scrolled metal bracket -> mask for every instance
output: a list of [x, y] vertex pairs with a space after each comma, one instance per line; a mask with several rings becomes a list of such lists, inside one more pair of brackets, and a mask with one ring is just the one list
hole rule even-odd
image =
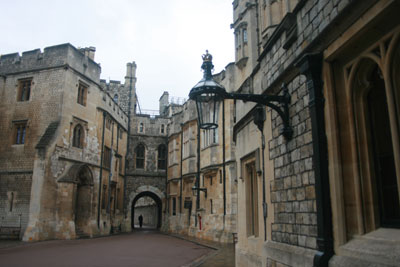
[[224, 98], [227, 99], [234, 99], [241, 100], [245, 102], [250, 101], [248, 102], [253, 102], [270, 107], [271, 108], [276, 111], [281, 118], [283, 123], [283, 127], [280, 132], [287, 140], [291, 139], [293, 134], [293, 130], [290, 125], [289, 106], [291, 98], [286, 84], [283, 83], [282, 86], [283, 95], [251, 94], [227, 93]]

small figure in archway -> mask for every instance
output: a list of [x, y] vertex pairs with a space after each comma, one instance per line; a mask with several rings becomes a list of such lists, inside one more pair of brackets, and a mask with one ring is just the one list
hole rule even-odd
[[143, 222], [143, 217], [141, 214], [138, 219], [139, 219], [139, 224], [140, 228], [142, 228]]

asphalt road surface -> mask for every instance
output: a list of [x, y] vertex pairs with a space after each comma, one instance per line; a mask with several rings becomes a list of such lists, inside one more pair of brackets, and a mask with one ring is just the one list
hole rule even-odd
[[180, 266], [189, 266], [194, 261], [200, 259], [208, 254], [213, 253], [212, 249], [198, 245], [194, 243], [162, 234], [156, 231], [142, 230], [127, 234], [99, 238], [61, 241], [60, 240], [31, 243], [25, 243], [20, 246], [0, 248], [0, 267], [12, 267], [16, 266], [20, 267], [59, 267], [63, 266], [102, 267], [117, 267], [134, 266], [140, 267], [163, 266], [167, 267]]

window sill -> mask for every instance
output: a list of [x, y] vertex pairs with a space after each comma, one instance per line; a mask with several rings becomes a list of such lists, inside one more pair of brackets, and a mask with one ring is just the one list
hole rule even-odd
[[172, 164], [168, 166], [168, 168], [180, 165], [177, 163], [172, 163]]
[[248, 59], [248, 57], [243, 57], [241, 58], [235, 63], [236, 65], [237, 66], [241, 69], [245, 67], [247, 63]]
[[196, 157], [195, 155], [188, 155], [190, 156], [186, 156], [182, 158], [182, 161], [193, 158], [197, 158]]
[[219, 146], [219, 143], [214, 143], [212, 144], [211, 144], [201, 149], [201, 151], [203, 151], [209, 148], [215, 147]]

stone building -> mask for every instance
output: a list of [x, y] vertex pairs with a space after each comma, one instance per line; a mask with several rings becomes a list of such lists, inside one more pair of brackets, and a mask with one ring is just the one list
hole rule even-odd
[[350, 1], [346, 0], [283, 0], [249, 1], [235, 0], [233, 4], [236, 63], [225, 71], [231, 82], [228, 91], [257, 94], [282, 95], [287, 91], [290, 95], [289, 120], [293, 135], [286, 137], [281, 133], [284, 126], [281, 115], [269, 107], [264, 109], [265, 121], [257, 126], [253, 122], [253, 115], [260, 112], [253, 103], [237, 101], [234, 108], [235, 118], [232, 135], [236, 145], [235, 154], [238, 182], [238, 242], [236, 246], [236, 266], [329, 266], [369, 266], [398, 266], [400, 259], [400, 210], [399, 206], [400, 168], [399, 130], [400, 88], [398, 71], [400, 64], [400, 37], [399, 1], [383, 0]]
[[136, 113], [132, 119], [133, 123], [130, 128], [131, 130], [129, 142], [130, 142], [129, 149], [127, 156], [126, 183], [126, 193], [125, 204], [127, 208], [127, 217], [129, 218], [126, 222], [127, 229], [134, 228], [134, 223], [139, 214], [135, 213], [135, 205], [137, 201], [146, 196], [152, 198], [156, 204], [157, 208], [157, 228], [161, 228], [164, 218], [163, 214], [165, 205], [166, 171], [167, 161], [167, 132], [168, 118], [161, 116], [152, 116], [145, 114], [140, 114]]
[[[127, 144], [128, 148], [126, 157], [124, 205], [125, 219], [121, 229], [124, 231], [130, 231], [134, 228], [140, 214], [135, 213], [135, 207], [138, 203], [138, 209], [142, 211], [147, 208], [152, 210], [156, 208], [156, 228], [161, 228], [163, 223], [164, 218], [163, 214], [165, 205], [166, 165], [167, 135], [167, 129], [168, 119], [165, 114], [161, 113], [156, 116], [141, 113], [138, 109], [138, 101], [136, 91], [136, 63], [127, 63], [127, 71], [124, 84], [119, 81], [111, 80], [107, 83], [105, 80], [101, 80], [101, 87], [110, 94], [115, 102], [127, 113], [129, 118], [128, 127], [128, 137]], [[153, 199], [153, 204], [147, 205], [148, 201], [143, 201], [145, 197]]]
[[[237, 183], [234, 156], [235, 147], [232, 141], [233, 109], [233, 101], [227, 100], [225, 106], [221, 106], [218, 115], [220, 125], [225, 125], [226, 132], [221, 128], [213, 130], [199, 130], [198, 128], [196, 108], [193, 101], [185, 102], [180, 111], [176, 112], [172, 111], [172, 115], [168, 130], [168, 182], [167, 186], [168, 202], [167, 211], [169, 216], [168, 225], [168, 232], [181, 234], [203, 239], [226, 243], [233, 241], [233, 235], [236, 231], [237, 193]], [[229, 80], [225, 78], [225, 72], [221, 72], [213, 77], [221, 83], [228, 86]], [[192, 187], [201, 187], [199, 199], [197, 193], [192, 191]], [[197, 180], [198, 170], [200, 175], [198, 185]], [[198, 156], [201, 157], [198, 163]]]
[[1, 228], [5, 235], [14, 233], [26, 241], [53, 239], [70, 239], [82, 236], [94, 236], [107, 234], [120, 229], [124, 219], [123, 212], [125, 161], [127, 146], [128, 115], [100, 85], [100, 66], [94, 60], [94, 48], [78, 50], [69, 43], [45, 48], [43, 52], [36, 50], [6, 55], [0, 56], [0, 114], [0, 205]]
[[[44, 48], [43, 52], [36, 50], [1, 56], [0, 65], [1, 113], [1, 133], [0, 193], [1, 236], [8, 238], [12, 236], [25, 240], [64, 239], [108, 234], [120, 231], [131, 231], [134, 226], [135, 203], [143, 197], [154, 199], [150, 207], [157, 210], [156, 227], [161, 228], [164, 217], [167, 156], [167, 127], [169, 120], [166, 112], [156, 116], [137, 113], [136, 78], [136, 62], [128, 63], [124, 82], [100, 80], [100, 66], [94, 60], [94, 47], [78, 49], [69, 44]], [[174, 110], [179, 107], [169, 104], [167, 99], [168, 110]], [[139, 201], [139, 206], [143, 208], [143, 201]]]

